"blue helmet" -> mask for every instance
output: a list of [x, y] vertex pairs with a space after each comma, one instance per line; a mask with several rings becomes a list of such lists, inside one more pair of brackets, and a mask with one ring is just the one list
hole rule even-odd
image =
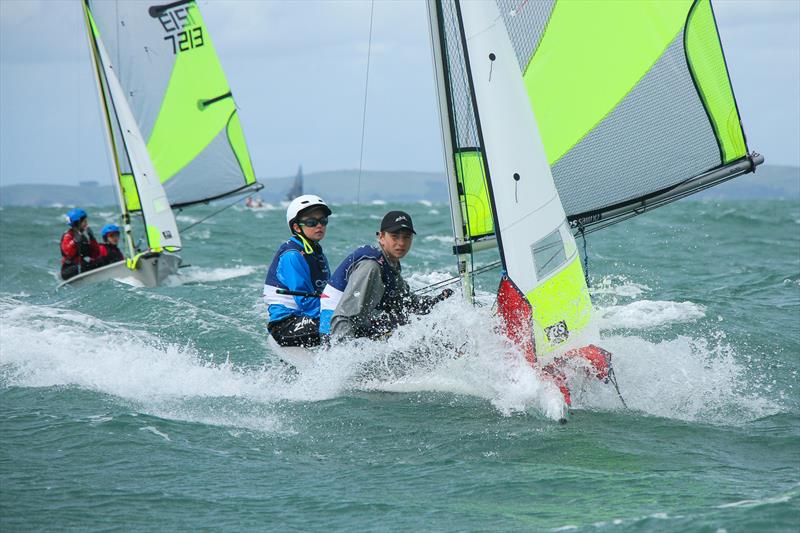
[[101, 235], [104, 240], [108, 234], [111, 233], [120, 233], [121, 231], [120, 227], [114, 224], [107, 224], [102, 228], [101, 233]]
[[67, 212], [66, 216], [68, 220], [69, 225], [73, 226], [79, 223], [80, 221], [88, 216], [86, 212], [80, 208], [74, 208]]

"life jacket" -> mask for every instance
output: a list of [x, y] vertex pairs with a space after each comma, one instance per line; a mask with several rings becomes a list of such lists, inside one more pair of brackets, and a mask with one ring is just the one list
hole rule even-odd
[[363, 261], [375, 261], [381, 267], [381, 279], [384, 285], [384, 294], [376, 309], [387, 310], [392, 307], [392, 302], [397, 298], [398, 284], [398, 271], [393, 270], [384, 256], [380, 248], [374, 246], [366, 245], [355, 250], [345, 258], [336, 270], [325, 288], [321, 297], [320, 328], [320, 334], [330, 334], [331, 319], [336, 308], [340, 302], [350, 276], [356, 265]]
[[96, 240], [92, 239], [88, 242], [89, 250], [89, 254], [81, 254], [80, 246], [74, 242], [74, 235], [71, 229], [62, 234], [60, 245], [60, 249], [62, 256], [62, 268], [74, 265], [81, 267], [84, 266], [83, 257], [87, 257], [91, 260], [97, 259], [100, 255], [100, 249]]
[[108, 243], [103, 243], [99, 245], [100, 257], [106, 264], [109, 264], [125, 260], [124, 254], [119, 250], [118, 246]]
[[[320, 245], [306, 240], [307, 246], [296, 235], [279, 247], [268, 270], [263, 291], [263, 298], [267, 304], [271, 322], [283, 319], [291, 315], [308, 316], [312, 318], [319, 318], [319, 298], [293, 296], [277, 293], [277, 289], [290, 290], [319, 294], [325, 286], [330, 276], [330, 268]], [[302, 289], [291, 289], [278, 278], [281, 257], [288, 253], [300, 253], [308, 266], [309, 272], [289, 271], [280, 271], [282, 277], [297, 280], [296, 286], [306, 287]]]

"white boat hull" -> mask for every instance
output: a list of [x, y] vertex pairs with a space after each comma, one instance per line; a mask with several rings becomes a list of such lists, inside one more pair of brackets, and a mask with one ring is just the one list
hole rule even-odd
[[153, 252], [141, 256], [136, 263], [136, 267], [133, 271], [128, 267], [126, 261], [122, 261], [82, 273], [61, 283], [58, 288], [66, 286], [79, 287], [112, 279], [135, 286], [154, 287], [161, 286], [167, 277], [176, 273], [181, 263], [181, 259], [177, 254]]

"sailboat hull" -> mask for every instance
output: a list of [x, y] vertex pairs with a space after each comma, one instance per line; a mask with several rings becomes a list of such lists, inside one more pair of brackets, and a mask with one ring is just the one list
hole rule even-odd
[[144, 287], [156, 287], [162, 285], [167, 277], [177, 272], [181, 264], [181, 258], [177, 255], [169, 253], [150, 252], [140, 257], [136, 263], [136, 269], [130, 269], [125, 261], [122, 261], [80, 274], [61, 283], [58, 288], [66, 286], [79, 287], [113, 279], [130, 285]]

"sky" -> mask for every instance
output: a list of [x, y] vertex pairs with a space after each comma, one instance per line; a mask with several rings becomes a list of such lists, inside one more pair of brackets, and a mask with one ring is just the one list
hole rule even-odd
[[[199, 5], [235, 97], [257, 175], [262, 178], [293, 175], [301, 163], [305, 172], [358, 168], [371, 9], [370, 0], [269, 1], [255, 0], [199, 0]], [[25, 183], [75, 184], [85, 179], [108, 183], [111, 170], [91, 66], [79, 0], [0, 0], [0, 184]], [[426, 7], [423, 0], [375, 0], [362, 168], [373, 170], [443, 171], [444, 166], [429, 42]], [[728, 64], [750, 148], [766, 155], [767, 163], [800, 166], [800, 0], [716, 0], [714, 6]]]

